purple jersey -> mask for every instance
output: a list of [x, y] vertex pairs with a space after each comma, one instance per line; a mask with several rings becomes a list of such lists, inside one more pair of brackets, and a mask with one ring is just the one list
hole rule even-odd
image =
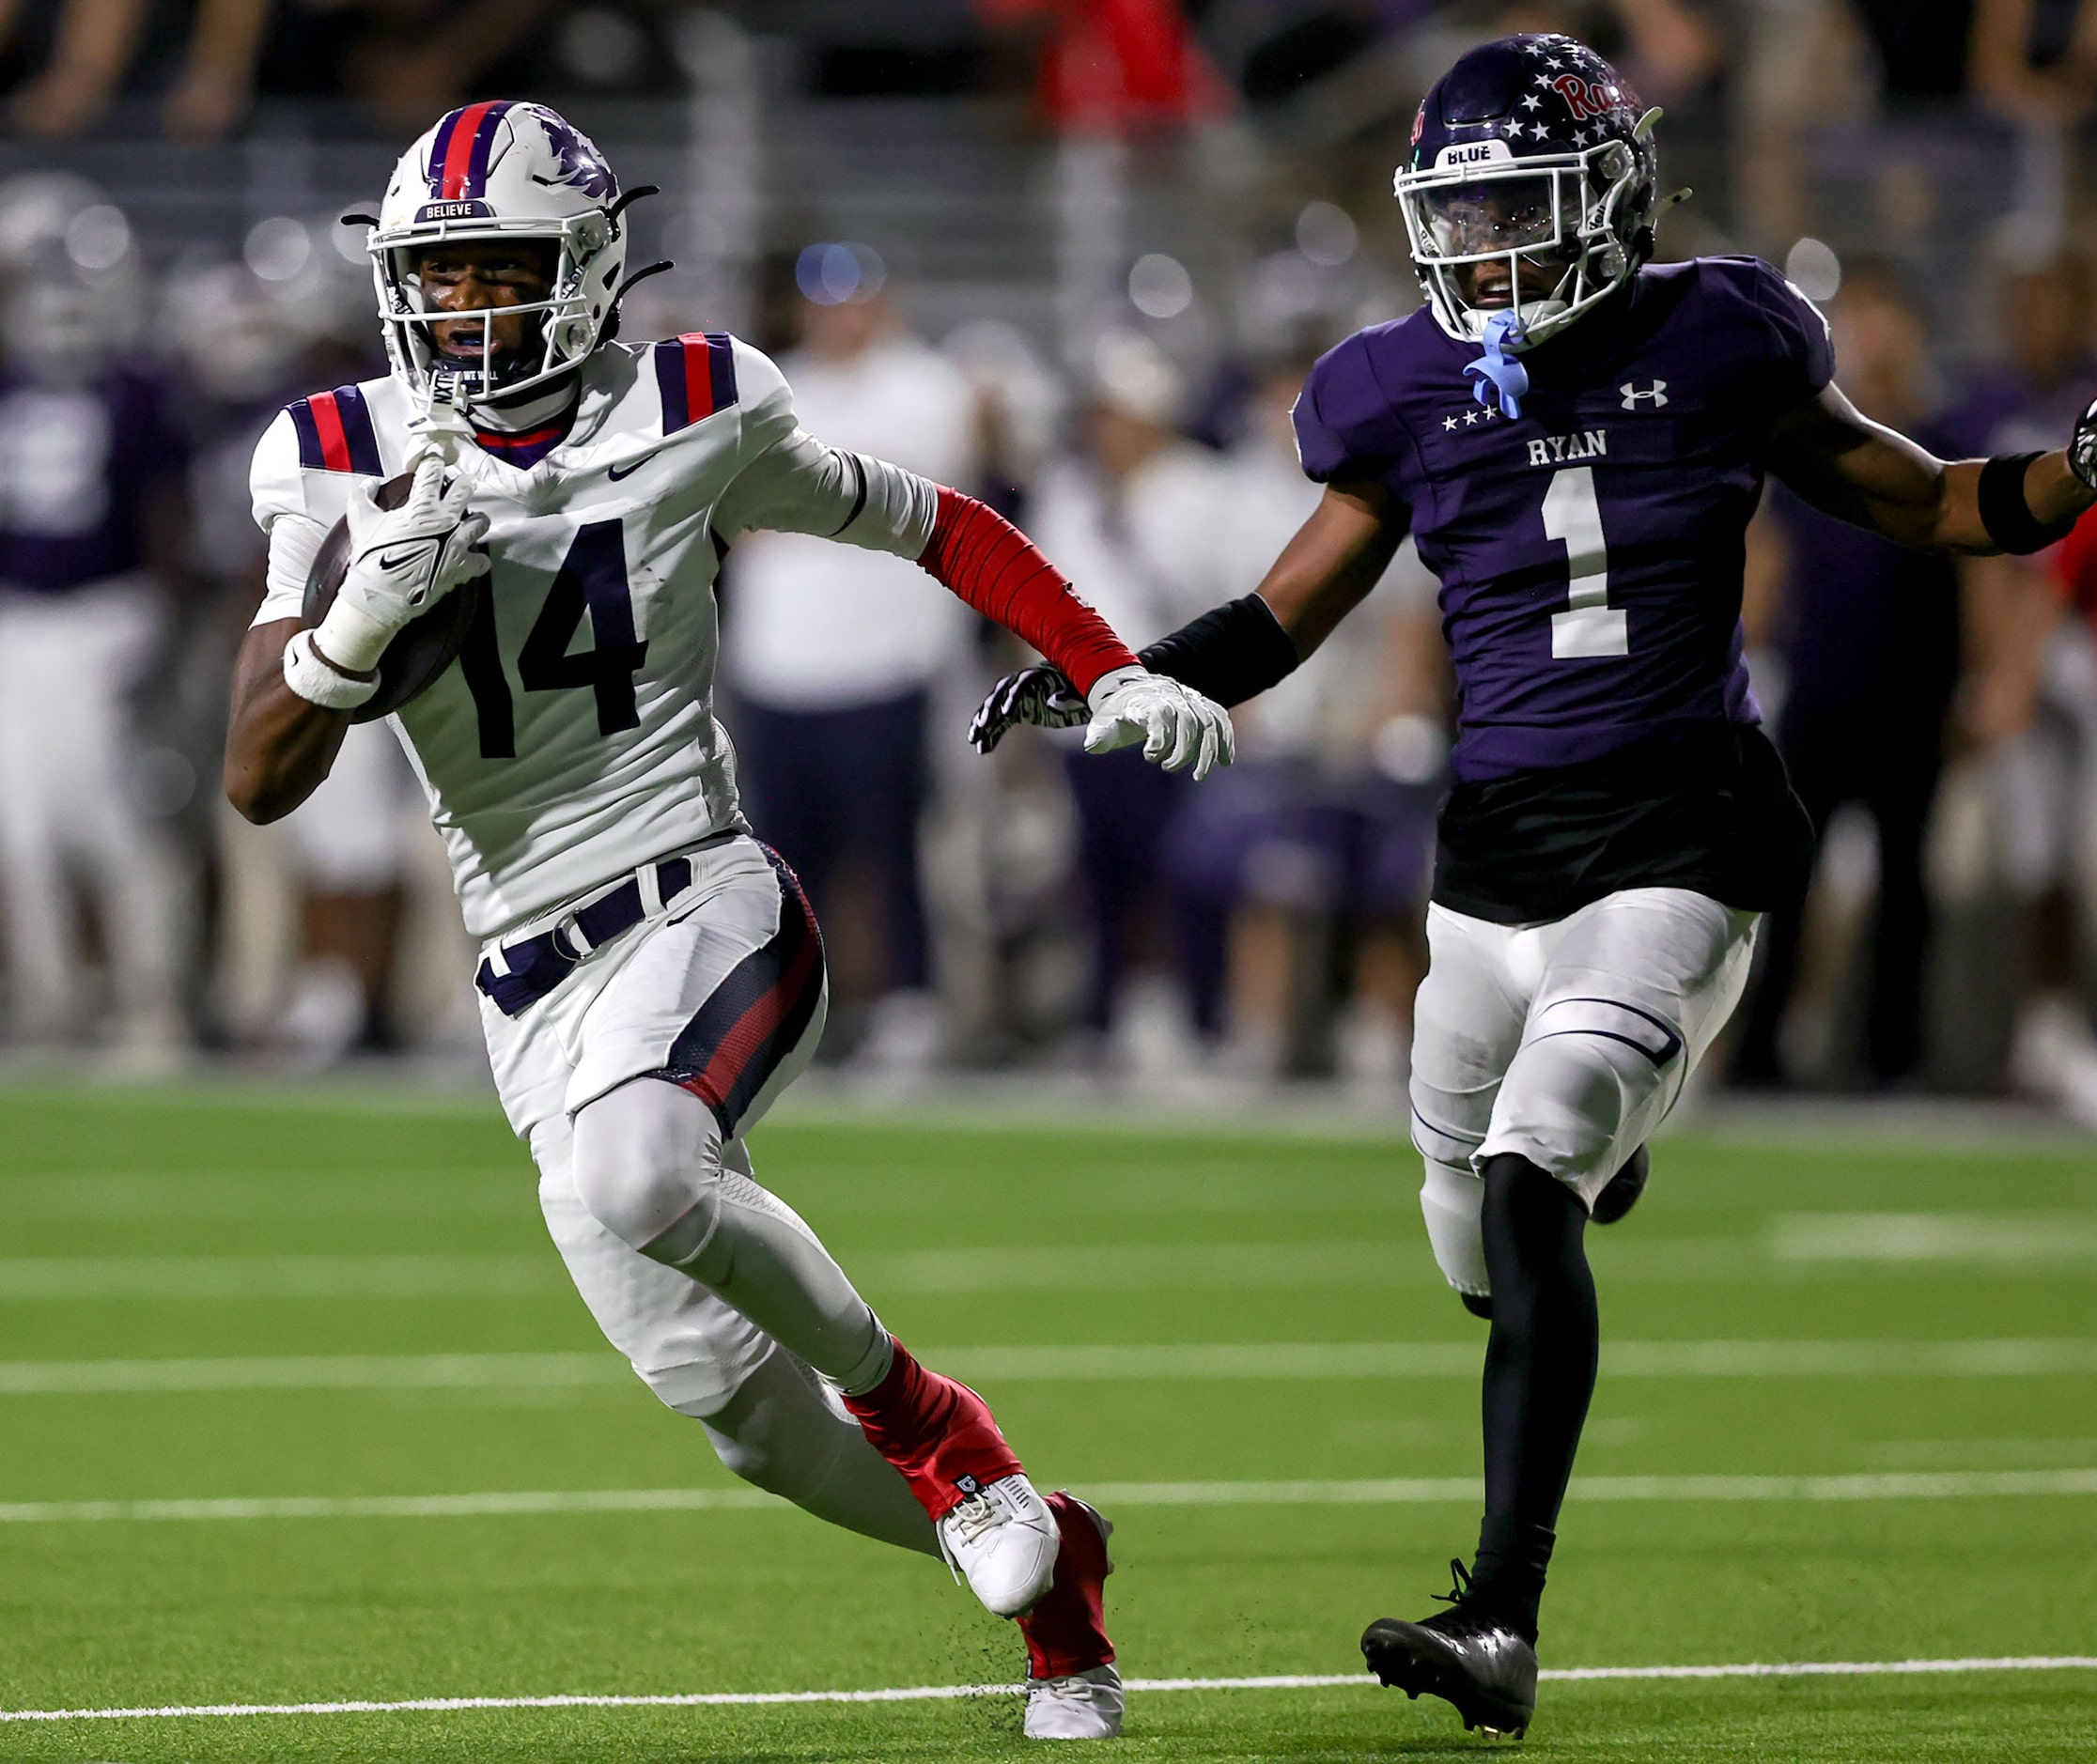
[[156, 488], [179, 480], [185, 465], [183, 446], [169, 423], [160, 383], [137, 372], [116, 367], [85, 386], [54, 388], [9, 378], [0, 379], [0, 588], [52, 596], [137, 569], [144, 562], [144, 506]]
[[1294, 412], [1303, 469], [1316, 482], [1377, 481], [1408, 514], [1421, 558], [1441, 580], [1440, 608], [1458, 683], [1459, 725], [1452, 769], [1462, 782], [1585, 764], [1633, 745], [1760, 721], [1740, 653], [1744, 532], [1762, 494], [1763, 443], [1773, 420], [1819, 393], [1834, 372], [1827, 325], [1816, 309], [1773, 269], [1756, 259], [1716, 257], [1647, 268], [1596, 312], [1521, 358], [1531, 379], [1517, 419], [1477, 402], [1464, 369], [1481, 351], [1444, 333], [1428, 310], [1352, 335], [1314, 366]]

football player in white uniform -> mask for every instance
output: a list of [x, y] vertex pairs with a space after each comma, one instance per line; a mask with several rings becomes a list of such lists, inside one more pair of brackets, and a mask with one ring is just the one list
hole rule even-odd
[[[286, 814], [323, 778], [391, 641], [443, 596], [465, 590], [475, 601], [459, 658], [390, 718], [425, 787], [481, 958], [476, 977], [493, 1072], [509, 1122], [533, 1150], [549, 1230], [599, 1325], [665, 1403], [700, 1420], [729, 1468], [837, 1524], [947, 1559], [991, 1611], [1018, 1619], [1029, 1648], [1028, 1734], [1099, 1738], [1119, 1731], [1122, 1695], [1100, 1609], [1108, 1526], [1082, 1501], [1036, 1493], [979, 1396], [922, 1366], [891, 1336], [801, 1219], [753, 1180], [743, 1137], [814, 1051], [826, 1011], [821, 939], [797, 881], [739, 814], [731, 744], [713, 714], [716, 569], [724, 546], [753, 528], [815, 534], [906, 556], [1046, 653], [1090, 695], [1095, 751], [1142, 741], [1147, 757], [1200, 774], [1231, 757], [1228, 717], [1201, 694], [1148, 673], [1024, 537], [979, 503], [881, 461], [831, 449], [797, 427], [787, 386], [769, 359], [724, 334], [628, 346], [613, 340], [625, 260], [627, 200], [594, 145], [546, 107], [497, 101], [450, 113], [401, 159], [368, 238], [393, 373], [294, 403], [260, 441], [252, 473], [256, 515], [270, 537], [269, 591], [240, 657], [226, 765], [227, 794], [251, 820]], [[347, 517], [349, 571], [316, 628], [303, 627], [302, 599], [325, 534]], [[378, 485], [407, 472], [413, 487], [400, 507], [382, 508]]]

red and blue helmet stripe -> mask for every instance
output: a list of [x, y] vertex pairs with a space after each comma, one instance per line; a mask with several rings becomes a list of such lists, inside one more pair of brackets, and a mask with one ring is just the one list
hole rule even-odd
[[375, 430], [362, 393], [355, 385], [348, 385], [301, 399], [287, 407], [298, 438], [301, 468], [374, 475], [381, 474], [382, 466]]
[[488, 101], [468, 105], [450, 112], [439, 123], [432, 142], [427, 170], [430, 200], [473, 200], [484, 197], [493, 139], [502, 120], [513, 105], [509, 101]]
[[664, 434], [670, 434], [696, 423], [738, 402], [732, 339], [725, 333], [686, 333], [654, 346], [655, 368], [661, 397]]

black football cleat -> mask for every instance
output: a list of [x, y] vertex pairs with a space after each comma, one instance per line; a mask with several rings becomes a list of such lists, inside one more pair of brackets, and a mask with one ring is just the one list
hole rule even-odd
[[[1386, 1617], [1370, 1624], [1359, 1643], [1368, 1666], [1386, 1687], [1403, 1689], [1414, 1700], [1424, 1693], [1441, 1697], [1453, 1705], [1467, 1731], [1481, 1731], [1494, 1738], [1521, 1739], [1534, 1713], [1538, 1665], [1533, 1645], [1523, 1633], [1485, 1613], [1468, 1608], [1459, 1595], [1448, 1609], [1415, 1624]], [[1461, 1564], [1452, 1564], [1460, 1589], [1467, 1586]]]
[[1619, 1221], [1632, 1210], [1643, 1193], [1649, 1177], [1650, 1162], [1646, 1147], [1641, 1145], [1604, 1187], [1591, 1209], [1591, 1223], [1606, 1226]]
[[1478, 1294], [1458, 1291], [1458, 1296], [1465, 1309], [1475, 1317], [1489, 1321], [1493, 1315], [1491, 1296], [1486, 1294]]

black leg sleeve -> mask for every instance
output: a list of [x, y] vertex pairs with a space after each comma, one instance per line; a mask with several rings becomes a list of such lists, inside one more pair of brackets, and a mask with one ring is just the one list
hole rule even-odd
[[1524, 1158], [1502, 1153], [1484, 1167], [1483, 1243], [1493, 1294], [1493, 1316], [1483, 1374], [1483, 1413], [1486, 1509], [1473, 1578], [1476, 1598], [1532, 1636], [1558, 1518], [1595, 1380], [1599, 1334], [1597, 1302], [1582, 1243], [1588, 1215], [1579, 1196]]

